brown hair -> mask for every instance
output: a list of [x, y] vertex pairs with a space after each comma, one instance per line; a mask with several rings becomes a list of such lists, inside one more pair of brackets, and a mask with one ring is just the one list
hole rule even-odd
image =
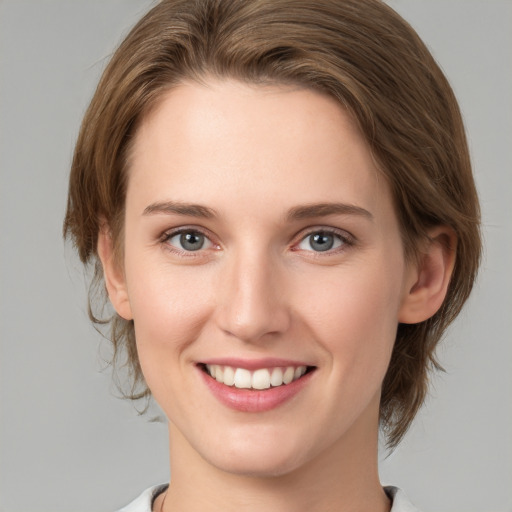
[[[413, 29], [389, 7], [379, 0], [174, 0], [163, 0], [138, 22], [116, 52], [105, 71], [83, 121], [72, 164], [64, 236], [71, 237], [83, 262], [95, 264], [95, 277], [91, 286], [90, 305], [98, 291], [106, 298], [96, 249], [101, 219], [105, 219], [118, 246], [122, 244], [122, 230], [127, 177], [126, 160], [137, 125], [168, 89], [185, 80], [200, 80], [208, 76], [232, 78], [252, 83], [296, 84], [333, 96], [355, 117], [383, 174], [390, 184], [402, 232], [406, 254], [411, 257], [431, 226], [449, 225], [457, 235], [456, 263], [446, 298], [440, 310], [427, 321], [412, 325], [399, 324], [392, 359], [382, 387], [381, 422], [391, 447], [399, 443], [424, 400], [427, 389], [429, 369], [440, 368], [433, 352], [447, 326], [456, 317], [472, 288], [480, 259], [479, 208], [462, 120], [454, 94], [439, 67]], [[132, 378], [131, 399], [148, 395], [137, 357], [133, 324], [114, 314], [109, 320], [101, 321], [90, 309], [92, 322], [110, 324], [115, 361], [124, 348]]]

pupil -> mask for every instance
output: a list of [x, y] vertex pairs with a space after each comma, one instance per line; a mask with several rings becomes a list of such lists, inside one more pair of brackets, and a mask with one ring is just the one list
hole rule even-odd
[[318, 233], [311, 235], [310, 240], [311, 247], [316, 251], [326, 251], [332, 248], [334, 244], [334, 238], [331, 234], [325, 233]]
[[180, 237], [180, 241], [181, 245], [185, 250], [190, 251], [195, 251], [201, 249], [204, 244], [204, 236], [200, 234], [196, 233], [183, 233]]

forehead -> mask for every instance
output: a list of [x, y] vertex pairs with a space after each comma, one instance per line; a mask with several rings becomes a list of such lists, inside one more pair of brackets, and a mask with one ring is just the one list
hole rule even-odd
[[332, 98], [308, 89], [285, 86], [246, 85], [236, 81], [211, 81], [205, 84], [185, 83], [167, 92], [142, 122], [137, 133], [130, 160], [128, 202], [136, 197], [142, 207], [157, 199], [220, 203], [224, 206], [238, 204], [259, 207], [269, 204], [293, 207], [295, 203], [342, 201], [376, 207], [382, 198], [389, 202], [389, 192], [385, 180], [378, 171], [367, 144], [350, 115]]

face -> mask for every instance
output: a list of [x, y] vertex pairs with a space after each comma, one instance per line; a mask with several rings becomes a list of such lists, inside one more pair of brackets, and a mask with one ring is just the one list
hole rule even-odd
[[380, 388], [387, 368], [410, 276], [404, 257], [399, 228], [387, 184], [377, 170], [367, 145], [349, 116], [334, 100], [309, 90], [212, 81], [206, 85], [184, 84], [168, 93], [140, 126], [131, 155], [126, 205], [124, 271], [116, 284], [122, 292], [110, 293], [117, 311], [126, 318], [133, 318], [141, 366], [152, 393], [168, 417], [178, 450], [189, 450], [211, 465], [235, 473], [266, 475], [287, 473], [331, 453], [340, 454], [349, 446], [362, 445], [376, 440]]

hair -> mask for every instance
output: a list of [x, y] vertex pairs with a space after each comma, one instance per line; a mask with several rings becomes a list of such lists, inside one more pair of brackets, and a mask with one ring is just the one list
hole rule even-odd
[[114, 363], [119, 364], [123, 353], [131, 376], [131, 390], [124, 395], [134, 399], [149, 395], [138, 360], [133, 323], [114, 314], [108, 319], [100, 319], [93, 309], [108, 302], [97, 252], [98, 236], [103, 222], [107, 223], [116, 246], [122, 251], [128, 156], [138, 125], [165, 93], [182, 82], [212, 78], [233, 79], [254, 84], [288, 84], [308, 88], [333, 97], [354, 117], [383, 175], [389, 183], [402, 234], [406, 257], [415, 257], [430, 227], [448, 225], [457, 235], [455, 265], [444, 303], [432, 318], [417, 324], [399, 324], [390, 364], [383, 383], [380, 410], [381, 425], [390, 447], [398, 445], [427, 395], [429, 370], [441, 368], [435, 356], [436, 345], [469, 296], [477, 273], [481, 252], [479, 207], [462, 119], [452, 88], [424, 44], [407, 22], [380, 0], [161, 0], [139, 21], [119, 47], [106, 68], [84, 118], [72, 161], [64, 236], [72, 239], [82, 262], [95, 268], [89, 296], [89, 315], [95, 324], [109, 324]]

